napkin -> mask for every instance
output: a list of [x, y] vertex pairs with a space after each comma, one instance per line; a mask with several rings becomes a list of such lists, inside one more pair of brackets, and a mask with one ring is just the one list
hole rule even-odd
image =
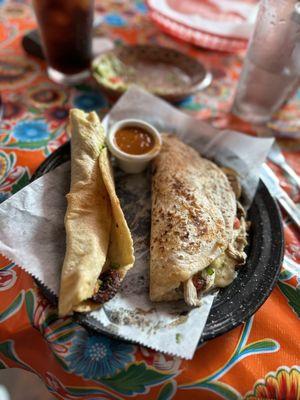
[[[167, 303], [151, 303], [148, 296], [149, 276], [149, 241], [151, 212], [150, 175], [149, 171], [135, 175], [128, 175], [115, 168], [116, 188], [127, 220], [133, 235], [136, 260], [135, 266], [128, 273], [123, 283], [121, 291], [98, 311], [94, 311], [83, 317], [81, 322], [87, 322], [103, 332], [136, 342], [162, 352], [188, 359], [192, 358], [202, 333], [214, 299], [214, 294], [208, 294], [203, 297], [201, 307], [189, 310], [183, 301]], [[63, 221], [66, 208], [65, 196], [69, 189], [70, 177], [70, 163], [67, 162], [35, 181], [1, 204], [0, 209], [0, 252], [45, 285], [53, 294], [58, 295], [60, 274], [65, 251], [65, 234]], [[111, 124], [123, 118], [141, 118], [153, 124], [161, 131], [167, 131], [179, 135], [181, 139], [195, 147], [200, 153], [214, 159], [222, 165], [231, 167], [237, 170], [241, 176], [246, 206], [250, 205], [257, 187], [259, 167], [264, 160], [272, 144], [272, 139], [250, 137], [236, 132], [226, 131], [219, 132], [210, 126], [184, 114], [162, 100], [155, 97], [134, 86], [126, 92], [103, 121], [107, 131]]]

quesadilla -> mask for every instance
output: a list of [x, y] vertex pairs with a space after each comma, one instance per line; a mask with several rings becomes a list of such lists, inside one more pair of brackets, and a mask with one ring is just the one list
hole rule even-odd
[[66, 239], [66, 252], [62, 270], [59, 299], [59, 315], [69, 314], [74, 311], [87, 312], [99, 307], [114, 296], [119, 288], [128, 270], [133, 266], [134, 260], [133, 242], [115, 190], [112, 171], [105, 143], [104, 130], [96, 113], [87, 113], [75, 109], [70, 111], [69, 128], [72, 136], [71, 145], [71, 180], [70, 191], [67, 197], [68, 206], [65, 217]]
[[[242, 208], [237, 201], [240, 194], [240, 188], [233, 170], [223, 170], [212, 162], [202, 157], [193, 149], [172, 135], [164, 134], [162, 150], [153, 163], [152, 190], [152, 211], [150, 255], [150, 297], [152, 301], [169, 301], [183, 298], [189, 306], [198, 306], [200, 294], [214, 286], [227, 286], [236, 276], [235, 268], [245, 262], [246, 256], [244, 249], [247, 242], [246, 237], [246, 223]], [[227, 173], [232, 183], [227, 179]]]

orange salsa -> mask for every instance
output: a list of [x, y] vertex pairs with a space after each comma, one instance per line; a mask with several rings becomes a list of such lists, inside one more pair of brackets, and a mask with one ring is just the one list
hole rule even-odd
[[147, 131], [143, 128], [136, 126], [128, 126], [120, 129], [115, 133], [115, 142], [119, 149], [124, 152], [128, 154], [135, 155], [140, 155], [145, 154], [149, 152], [153, 149], [155, 145], [155, 141], [152, 135]]

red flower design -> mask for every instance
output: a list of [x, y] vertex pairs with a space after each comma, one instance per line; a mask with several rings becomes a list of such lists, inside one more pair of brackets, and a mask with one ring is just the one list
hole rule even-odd
[[252, 391], [246, 395], [245, 400], [277, 400], [291, 400], [300, 399], [300, 372], [298, 368], [294, 367], [290, 369], [286, 367], [280, 367], [276, 373], [272, 372], [268, 373], [264, 379], [257, 381]]
[[32, 104], [39, 109], [49, 107], [60, 106], [65, 101], [66, 95], [63, 91], [56, 87], [51, 86], [47, 85], [40, 85], [40, 86], [29, 89], [27, 96], [28, 103]]
[[49, 122], [54, 122], [52, 121], [59, 123], [65, 122], [69, 114], [69, 107], [65, 106], [54, 106], [45, 111], [45, 115]]
[[142, 355], [146, 360], [147, 364], [152, 366], [159, 370], [166, 372], [166, 371], [170, 372], [174, 372], [179, 370], [182, 361], [180, 358], [168, 355], [165, 355], [161, 353], [159, 353], [151, 349], [146, 348], [142, 346], [139, 347], [140, 351]]
[[20, 117], [24, 112], [25, 111], [24, 107], [20, 104], [16, 102], [15, 102], [8, 101], [3, 103], [3, 119], [16, 119]]
[[8, 290], [9, 289], [13, 286], [16, 281], [16, 275], [15, 271], [11, 270], [2, 270], [4, 271], [0, 271], [0, 291]]
[[52, 389], [51, 391], [57, 395], [60, 397], [58, 398], [67, 399], [71, 399], [75, 398], [75, 397], [69, 394], [66, 388], [52, 373], [48, 372], [47, 372], [45, 377], [48, 388]]
[[63, 319], [58, 319], [57, 312], [56, 308], [54, 307], [38, 292], [35, 298], [35, 304], [33, 316], [33, 326], [40, 331], [43, 336], [55, 354], [60, 355], [67, 353], [67, 345], [65, 342], [61, 342], [61, 338], [68, 333], [75, 327], [69, 325], [70, 319], [67, 318]]

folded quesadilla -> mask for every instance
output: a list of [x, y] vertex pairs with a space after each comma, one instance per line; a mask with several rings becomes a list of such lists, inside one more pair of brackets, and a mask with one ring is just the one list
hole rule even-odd
[[66, 315], [74, 311], [87, 312], [99, 307], [114, 296], [119, 288], [128, 270], [134, 265], [134, 255], [132, 238], [115, 191], [112, 171], [105, 143], [105, 137], [103, 128], [96, 113], [87, 114], [75, 109], [70, 111], [69, 128], [72, 136], [71, 145], [71, 180], [70, 191], [67, 197], [68, 206], [65, 217], [66, 239], [66, 252], [62, 270], [59, 299], [59, 315]]
[[246, 256], [244, 249], [247, 243], [246, 236], [246, 225], [244, 213], [236, 198], [240, 195], [240, 187], [234, 171], [228, 169], [224, 171], [211, 161], [203, 158], [193, 149], [174, 136], [164, 134], [162, 150], [153, 163], [152, 192], [152, 212], [150, 258], [150, 297], [152, 301], [169, 301], [183, 298], [188, 305], [193, 306], [199, 305], [199, 297], [202, 292], [216, 286], [225, 286], [232, 282], [236, 275], [235, 268], [245, 262]]

